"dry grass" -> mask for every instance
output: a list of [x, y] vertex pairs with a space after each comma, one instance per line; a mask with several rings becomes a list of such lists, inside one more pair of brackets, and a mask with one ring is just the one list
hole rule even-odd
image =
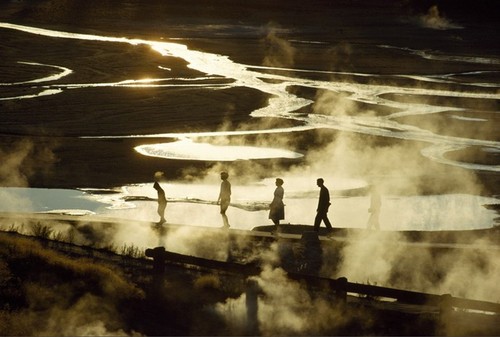
[[132, 244], [123, 244], [121, 248], [119, 250], [115, 250], [118, 254], [134, 258], [144, 258], [145, 256], [145, 251], [136, 246]]
[[139, 290], [123, 278], [117, 270], [88, 259], [73, 259], [66, 256], [53, 250], [45, 248], [39, 243], [26, 238], [12, 238], [0, 236], [0, 254], [7, 253], [4, 249], [8, 246], [9, 255], [21, 260], [26, 259], [36, 260], [50, 268], [55, 268], [69, 271], [77, 277], [90, 277], [99, 280], [100, 285], [110, 293], [114, 295], [125, 294], [129, 295], [131, 294], [140, 295]]
[[[144, 298], [144, 292], [126, 278], [120, 270], [85, 258], [70, 258], [56, 251], [46, 248], [40, 243], [28, 238], [0, 235], [0, 335], [36, 335], [41, 333], [38, 329], [48, 334], [65, 334], [67, 331], [49, 329], [49, 323], [54, 317], [54, 310], [59, 309], [58, 319], [64, 321], [64, 315], [68, 315], [67, 319], [72, 319], [69, 314], [86, 303], [89, 296], [96, 298], [95, 302], [100, 303], [98, 311], [103, 310], [99, 314], [106, 322], [109, 312], [120, 312], [116, 309], [121, 303], [132, 300], [139, 300]], [[84, 308], [80, 311], [90, 315], [93, 314]], [[47, 233], [46, 229], [41, 232]]]

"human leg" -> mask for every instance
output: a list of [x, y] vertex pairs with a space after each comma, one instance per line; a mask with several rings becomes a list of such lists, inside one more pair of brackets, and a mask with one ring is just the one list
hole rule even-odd
[[332, 230], [332, 226], [329, 219], [328, 218], [327, 214], [325, 213], [323, 217], [323, 222], [324, 220], [325, 226], [326, 226], [328, 230]]
[[320, 213], [318, 212], [316, 215], [314, 222], [314, 231], [319, 232], [319, 228], [322, 220], [322, 217]]
[[166, 220], [164, 216], [165, 211], [166, 207], [166, 204], [160, 203], [158, 206], [157, 212], [160, 217], [160, 219], [158, 223], [161, 224], [165, 222]]
[[225, 214], [225, 213], [229, 206], [230, 202], [229, 200], [221, 200], [220, 205], [220, 212], [221, 214]]
[[227, 215], [224, 213], [222, 213], [221, 216], [222, 216], [223, 224], [224, 227], [230, 227]]

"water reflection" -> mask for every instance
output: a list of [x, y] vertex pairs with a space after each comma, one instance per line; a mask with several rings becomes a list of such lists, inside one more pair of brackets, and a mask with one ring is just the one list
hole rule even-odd
[[163, 158], [189, 160], [216, 161], [229, 161], [253, 159], [284, 158], [299, 158], [304, 155], [295, 152], [272, 148], [245, 146], [229, 146], [215, 145], [203, 143], [196, 143], [189, 139], [185, 139], [170, 143], [151, 144], [139, 146], [134, 149], [144, 155]]
[[[286, 133], [318, 128], [324, 128], [428, 143], [421, 153], [434, 161], [471, 170], [483, 170], [500, 172], [500, 165], [491, 165], [460, 162], [446, 157], [447, 152], [477, 147], [492, 155], [500, 152], [500, 142], [494, 141], [442, 135], [401, 122], [402, 118], [446, 112], [465, 123], [487, 122], [481, 118], [458, 117], [465, 109], [459, 106], [434, 103], [415, 103], [412, 98], [422, 96], [500, 100], [499, 84], [481, 77], [485, 72], [427, 75], [398, 74], [385, 76], [393, 81], [389, 84], [381, 84], [382, 75], [265, 67], [235, 63], [227, 56], [191, 50], [184, 44], [64, 32], [4, 23], [0, 23], [0, 28], [11, 29], [49, 37], [149, 46], [162, 55], [184, 59], [190, 68], [205, 75], [193, 78], [179, 78], [171, 77], [135, 79], [107, 83], [49, 84], [70, 74], [73, 70], [61, 66], [30, 62], [23, 64], [57, 69], [58, 73], [22, 82], [1, 83], [0, 86], [31, 85], [32, 90], [40, 90], [35, 94], [4, 97], [0, 100], [29, 99], [89, 87], [132, 86], [150, 87], [173, 86], [195, 86], [209, 90], [241, 86], [258, 90], [271, 96], [267, 105], [252, 112], [251, 116], [292, 119], [303, 124], [296, 127], [266, 130], [193, 133], [172, 133], [157, 135], [137, 135], [133, 137], [173, 137], [179, 141], [139, 146], [136, 150], [145, 155], [179, 159], [214, 160], [228, 160], [268, 158], [300, 158], [302, 154], [282, 149], [251, 147], [219, 146], [192, 141], [183, 138], [270, 133]], [[498, 199], [464, 195], [445, 195], [439, 196], [387, 197], [380, 217], [381, 229], [455, 229], [492, 227], [495, 213], [481, 206], [486, 203], [498, 203]], [[154, 196], [130, 202], [124, 196], [148, 196], [139, 186], [128, 186], [123, 193], [109, 194], [93, 194], [90, 199], [82, 192], [55, 190], [42, 191], [42, 197], [36, 197], [38, 190], [28, 188], [29, 195], [2, 189], [2, 211], [19, 211], [38, 212], [76, 210], [138, 221], [149, 221], [154, 215]], [[214, 203], [213, 186], [195, 186], [182, 184], [168, 186], [169, 197], [176, 200], [169, 208], [169, 219], [174, 223], [190, 225], [218, 226], [221, 218]], [[384, 116], [334, 113], [297, 114], [296, 111], [314, 102], [290, 92], [289, 87], [300, 87], [345, 94], [346, 100], [386, 108], [394, 112]], [[235, 188], [234, 203], [248, 207], [231, 207], [228, 211], [230, 218], [235, 220], [231, 227], [246, 229], [268, 223], [267, 212], [257, 206], [268, 201], [260, 198], [269, 194], [269, 185]], [[367, 220], [368, 196], [358, 196], [349, 198], [337, 197], [332, 201], [332, 220], [335, 226], [364, 228]], [[300, 186], [295, 190], [287, 188], [287, 222], [309, 224], [313, 218], [317, 191], [299, 183], [288, 186]], [[500, 64], [499, 59], [465, 58], [452, 55], [437, 55], [399, 47], [402, 52], [425, 58], [482, 64]], [[460, 90], [422, 88], [422, 82], [441, 84], [459, 84]], [[331, 80], [318, 80], [297, 76], [307, 74], [331, 75]], [[413, 85], [400, 85], [401, 81], [414, 80]], [[390, 46], [378, 46], [378, 48], [398, 48]], [[475, 83], [471, 78], [482, 80]], [[65, 204], [70, 199], [74, 204]]]
[[110, 205], [102, 200], [97, 200], [89, 194], [82, 191], [69, 189], [52, 189], [34, 188], [0, 187], [0, 211], [5, 212], [35, 212], [54, 213], [74, 215], [83, 215], [102, 213], [106, 207]]
[[[468, 169], [476, 169], [500, 172], [500, 165], [480, 165], [465, 163], [449, 159], [443, 160], [446, 153], [457, 148], [482, 147], [500, 150], [500, 142], [439, 135], [418, 127], [401, 123], [401, 117], [435, 114], [453, 111], [464, 111], [461, 107], [446, 106], [416, 103], [404, 99], [399, 102], [388, 97], [434, 96], [454, 98], [500, 99], [500, 93], [493, 89], [499, 87], [498, 83], [474, 83], [470, 81], [460, 82], [460, 74], [417, 76], [407, 74], [391, 75], [393, 83], [384, 85], [369, 81], [354, 81], [359, 77], [377, 79], [381, 75], [371, 74], [346, 73], [304, 70], [300, 69], [288, 69], [281, 75], [277, 74], [282, 68], [262, 67], [235, 63], [226, 56], [191, 50], [185, 45], [177, 43], [73, 33], [43, 29], [0, 22], [0, 28], [13, 29], [29, 33], [52, 37], [137, 45], [147, 45], [162, 55], [183, 58], [191, 69], [232, 81], [230, 83], [216, 84], [204, 83], [184, 84], [180, 83], [166, 84], [158, 83], [168, 79], [129, 80], [117, 83], [86, 84], [90, 86], [104, 85], [149, 86], [169, 85], [173, 86], [194, 85], [210, 89], [220, 86], [225, 87], [242, 86], [258, 90], [271, 95], [268, 105], [252, 112], [253, 117], [273, 117], [297, 120], [311, 128], [328, 128], [372, 135], [416, 141], [422, 141], [430, 145], [421, 153], [431, 159], [443, 163]], [[313, 103], [311, 100], [303, 98], [289, 92], [290, 86], [298, 86], [346, 94], [348, 100], [390, 108], [399, 111], [387, 116], [381, 116], [306, 114], [295, 114], [294, 112]], [[479, 64], [500, 64], [500, 60], [496, 58], [464, 57], [453, 55], [437, 54], [401, 47], [381, 45], [377, 48], [393, 49], [423, 58], [451, 62], [463, 62]], [[339, 75], [341, 79], [325, 81], [308, 79], [294, 76], [298, 72], [329, 73]], [[422, 87], [421, 82], [431, 82], [442, 83], [447, 81], [460, 84], [462, 90], [431, 89]], [[53, 85], [50, 90], [61, 90], [65, 88], [82, 88], [85, 84]], [[414, 86], [403, 86], [398, 84], [398, 80], [409, 78], [417, 81]], [[160, 153], [165, 144], [159, 144], [157, 149], [149, 147], [147, 152]], [[17, 99], [32, 98], [37, 96], [16, 96]], [[59, 91], [44, 91], [45, 94], [53, 94]], [[263, 70], [274, 70], [272, 74]], [[170, 147], [170, 151], [180, 151]], [[467, 90], [472, 86], [476, 90]]]
[[[75, 190], [20, 188], [0, 188], [0, 212], [39, 212], [78, 215], [87, 215], [92, 214], [98, 217], [108, 217], [119, 223], [142, 224], [152, 227], [157, 219], [155, 192], [151, 184], [130, 185], [119, 192], [107, 193], [96, 191], [92, 193]], [[463, 194], [450, 194], [448, 195], [408, 196], [382, 195], [382, 206], [379, 219], [381, 230], [450, 230], [492, 228], [499, 214], [483, 205], [500, 203], [500, 199]], [[219, 185], [204, 184], [166, 183], [165, 187], [169, 204], [167, 217], [169, 225], [197, 226], [219, 228], [221, 223], [219, 208], [216, 202]], [[231, 203], [227, 213], [231, 221], [231, 228], [249, 230], [255, 227], [268, 224], [268, 209], [260, 206], [269, 204], [268, 195], [272, 188], [272, 178], [253, 185], [234, 185]], [[347, 180], [343, 183], [336, 184], [336, 190], [331, 189], [332, 203], [329, 215], [334, 227], [365, 228], [369, 217], [370, 196], [368, 192], [355, 196], [345, 197], [344, 193], [354, 190], [359, 190], [359, 182]], [[304, 224], [312, 225], [317, 204], [317, 189], [312, 186], [301, 185], [297, 180], [296, 184], [290, 183], [285, 197], [286, 217], [281, 223]], [[159, 235], [150, 228], [145, 230], [146, 235]], [[123, 233], [124, 237], [130, 238], [129, 234]], [[124, 201], [127, 197], [135, 201]]]
[[74, 72], [68, 68], [55, 65], [44, 64], [35, 62], [22, 62], [20, 61], [17, 63], [34, 66], [39, 66], [53, 68], [60, 70], [60, 73], [39, 78], [31, 80], [18, 82], [6, 83], [0, 83], [0, 86], [12, 86], [24, 84], [30, 84], [54, 81], [58, 80]]
[[53, 95], [57, 94], [62, 93], [62, 89], [47, 89], [41, 91], [37, 94], [25, 95], [18, 96], [6, 97], [0, 98], [0, 101], [12, 100], [25, 99], [37, 98], [38, 97]]

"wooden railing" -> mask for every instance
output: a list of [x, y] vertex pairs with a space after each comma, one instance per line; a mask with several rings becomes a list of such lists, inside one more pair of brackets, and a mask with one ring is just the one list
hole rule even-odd
[[[500, 314], [500, 304], [498, 303], [453, 297], [449, 294], [439, 295], [371, 285], [350, 282], [344, 277], [334, 279], [305, 274], [288, 272], [288, 277], [293, 280], [306, 282], [309, 286], [323, 289], [327, 289], [335, 293], [340, 300], [346, 301], [348, 294], [354, 294], [376, 298], [393, 299], [401, 303], [420, 305], [430, 305], [438, 307], [441, 312], [450, 310], [454, 307], [466, 310], [475, 310]], [[259, 275], [262, 270], [260, 266], [256, 264], [243, 264], [232, 262], [225, 262], [184, 255], [167, 251], [162, 247], [146, 250], [146, 256], [154, 259], [153, 268], [157, 273], [162, 273], [166, 263], [189, 265], [207, 269], [216, 270], [219, 272], [236, 273], [247, 277]]]

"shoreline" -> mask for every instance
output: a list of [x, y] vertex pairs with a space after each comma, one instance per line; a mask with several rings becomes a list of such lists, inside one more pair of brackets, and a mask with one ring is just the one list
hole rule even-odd
[[[500, 250], [500, 223], [490, 228], [478, 229], [456, 230], [372, 230], [364, 228], [343, 228], [335, 227], [332, 235], [322, 225], [318, 233], [322, 240], [343, 242], [360, 241], [367, 240], [371, 237], [379, 237], [387, 240], [410, 245], [419, 243], [426, 244], [433, 248], [480, 249]], [[88, 226], [97, 227], [115, 226], [119, 224], [144, 225], [153, 226], [157, 223], [153, 221], [142, 221], [126, 219], [119, 219], [101, 215], [70, 215], [47, 213], [0, 212], [0, 225], [7, 225], [10, 221], [12, 226], [18, 222], [28, 226], [35, 224], [44, 226], [56, 223], [67, 223], [77, 227]], [[166, 224], [162, 226], [165, 231], [182, 229], [186, 229], [213, 232], [221, 231], [244, 235], [249, 232], [253, 232], [258, 236], [265, 232], [264, 238], [300, 240], [304, 233], [313, 231], [313, 225], [293, 224], [279, 224], [277, 234], [270, 235], [277, 228], [273, 225], [266, 225], [256, 226], [249, 230], [177, 224]], [[1, 230], [9, 231], [7, 227]]]

